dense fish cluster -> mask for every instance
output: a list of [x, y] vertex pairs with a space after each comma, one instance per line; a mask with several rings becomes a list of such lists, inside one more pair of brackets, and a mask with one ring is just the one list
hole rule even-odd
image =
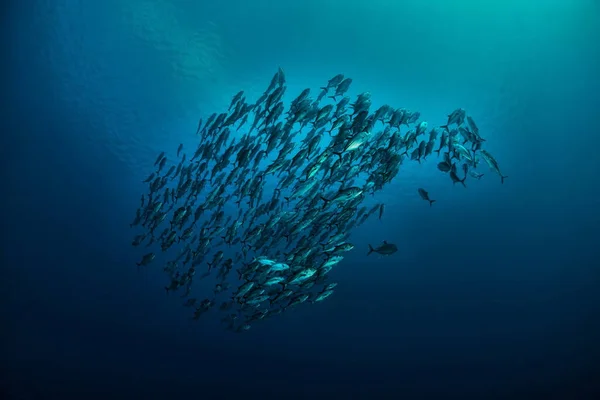
[[[206, 121], [200, 120], [197, 129], [198, 145], [187, 154], [181, 144], [170, 161], [163, 151], [156, 159], [154, 172], [144, 181], [149, 186], [131, 226], [144, 228], [133, 240], [133, 245], [148, 247], [137, 266], [147, 266], [159, 258], [169, 279], [165, 288], [168, 294], [178, 293], [192, 310], [194, 319], [213, 309], [224, 311], [223, 324], [235, 332], [246, 331], [256, 322], [303, 303], [319, 303], [333, 294], [336, 283], [328, 279], [329, 272], [355, 247], [348, 240], [351, 231], [372, 216], [382, 219], [385, 204], [363, 205], [367, 196], [382, 190], [398, 173], [405, 160], [420, 161], [435, 155], [443, 158], [437, 168], [448, 175], [451, 181], [466, 187], [466, 177], [482, 178], [476, 170], [481, 157], [504, 180], [497, 163], [489, 153], [482, 149], [484, 142], [474, 121], [461, 109], [451, 112], [444, 127], [430, 129], [417, 112], [385, 105], [373, 110], [370, 92], [361, 93], [353, 100], [346, 95], [353, 80], [340, 74], [330, 79], [314, 99], [306, 88], [286, 107], [282, 100], [287, 89], [283, 71], [279, 68], [267, 89], [255, 103], [248, 103], [243, 90], [234, 96], [227, 112], [212, 114]], [[385, 242], [376, 248], [368, 244], [369, 253], [389, 255], [397, 251], [396, 245]], [[419, 188], [419, 196], [433, 204], [426, 190]], [[201, 290], [204, 284], [193, 284], [211, 278], [210, 289]]]

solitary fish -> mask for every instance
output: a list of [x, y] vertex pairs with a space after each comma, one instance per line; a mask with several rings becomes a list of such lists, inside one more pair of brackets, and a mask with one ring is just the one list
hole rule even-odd
[[419, 194], [422, 199], [428, 201], [431, 207], [431, 205], [437, 200], [432, 200], [430, 199], [427, 191], [421, 188], [419, 188], [418, 191]]
[[383, 241], [383, 244], [376, 248], [373, 248], [369, 243], [369, 251], [367, 255], [369, 255], [373, 252], [383, 255], [390, 255], [398, 251], [397, 245], [386, 242], [388, 241]]

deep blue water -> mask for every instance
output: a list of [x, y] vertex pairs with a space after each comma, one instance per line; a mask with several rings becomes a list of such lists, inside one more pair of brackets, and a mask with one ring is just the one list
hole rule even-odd
[[[155, 398], [362, 399], [589, 399], [600, 395], [599, 225], [600, 3], [590, 0], [502, 1], [448, 0], [163, 1], [141, 0], [120, 1], [30, 0], [2, 5], [2, 233], [2, 339], [0, 390], [15, 399]], [[490, 149], [509, 177], [503, 186], [492, 174], [464, 190], [437, 172], [434, 164], [407, 167], [378, 197], [387, 204], [385, 219], [369, 221], [352, 235], [357, 248], [333, 272], [339, 284], [336, 294], [318, 306], [301, 307], [238, 335], [223, 331], [214, 317], [193, 324], [177, 298], [164, 296], [164, 276], [158, 267], [141, 275], [134, 266], [140, 253], [132, 248], [129, 226], [157, 152], [174, 150], [180, 142], [192, 145], [198, 117], [226, 108], [232, 95], [242, 88], [258, 97], [279, 65], [287, 72], [290, 96], [307, 87], [317, 88], [340, 71], [354, 79], [351, 95], [369, 90], [378, 106], [385, 103], [417, 110], [432, 124], [440, 124], [451, 110], [461, 106], [474, 116]], [[367, 244], [384, 240], [398, 244], [399, 252], [388, 258], [366, 257]], [[430, 209], [415, 193], [423, 184], [439, 201]]]

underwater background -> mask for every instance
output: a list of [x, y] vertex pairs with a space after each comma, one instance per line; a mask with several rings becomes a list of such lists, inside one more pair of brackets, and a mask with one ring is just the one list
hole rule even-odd
[[[600, 1], [353, 0], [107, 1], [30, 0], [5, 2], [2, 6], [2, 203], [0, 395], [13, 399], [153, 398], [366, 399], [590, 399], [600, 395], [600, 296], [598, 291], [600, 248], [600, 157]], [[271, 319], [240, 335], [223, 330], [216, 317], [193, 322], [177, 297], [164, 295], [164, 275], [159, 268], [138, 271], [139, 252], [132, 248], [130, 223], [157, 153], [174, 150], [179, 143], [194, 144], [197, 118], [227, 109], [232, 96], [242, 89], [257, 99], [280, 65], [286, 72], [290, 97], [306, 87], [317, 88], [338, 72], [354, 79], [350, 95], [369, 90], [375, 102], [418, 110], [431, 125], [442, 125], [450, 111], [462, 106], [472, 115], [508, 179], [502, 185], [493, 173], [464, 190], [440, 176], [434, 165], [406, 167], [378, 196], [387, 206], [383, 220], [372, 219], [353, 233], [354, 249], [332, 273], [339, 284], [334, 295], [320, 304], [307, 305]], [[399, 251], [388, 257], [367, 256], [368, 246], [385, 240], [395, 243]], [[438, 201], [430, 208], [415, 192], [425, 184]]]

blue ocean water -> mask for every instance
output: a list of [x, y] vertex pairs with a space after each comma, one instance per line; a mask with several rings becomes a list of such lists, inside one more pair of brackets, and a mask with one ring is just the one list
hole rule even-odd
[[[371, 399], [590, 399], [600, 395], [598, 263], [600, 236], [599, 136], [597, 117], [600, 111], [600, 3], [592, 0], [501, 1], [443, 0], [166, 1], [150, 0], [115, 1], [34, 0], [3, 3], [2, 144], [2, 343], [0, 389], [10, 399], [148, 398]], [[135, 266], [140, 252], [132, 248], [130, 224], [155, 157], [162, 150], [173, 152], [180, 142], [193, 147], [198, 117], [225, 110], [233, 94], [242, 89], [258, 98], [279, 65], [285, 69], [290, 97], [306, 87], [317, 88], [338, 72], [354, 78], [351, 95], [370, 90], [375, 103], [419, 110], [430, 124], [441, 125], [450, 111], [463, 106], [477, 121], [487, 146], [509, 177], [503, 185], [492, 174], [464, 189], [451, 184], [432, 164], [407, 166], [378, 197], [387, 204], [383, 221], [372, 219], [352, 234], [356, 249], [332, 272], [339, 283], [336, 294], [322, 304], [300, 307], [238, 335], [222, 330], [216, 317], [192, 323], [178, 298], [164, 295], [164, 275], [158, 267], [139, 274]], [[387, 258], [366, 257], [368, 246], [384, 240], [398, 244], [399, 252]], [[425, 185], [438, 201], [431, 209], [415, 193]]]

